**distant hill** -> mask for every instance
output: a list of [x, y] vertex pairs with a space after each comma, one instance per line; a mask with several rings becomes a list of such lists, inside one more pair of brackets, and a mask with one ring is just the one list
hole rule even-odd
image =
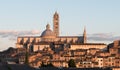
[[16, 49], [12, 47], [9, 47], [8, 49], [1, 51], [0, 52], [1, 53], [10, 53], [14, 51]]

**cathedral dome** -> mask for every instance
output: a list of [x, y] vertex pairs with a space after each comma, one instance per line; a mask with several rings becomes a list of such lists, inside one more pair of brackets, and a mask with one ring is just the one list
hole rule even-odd
[[55, 36], [54, 32], [50, 29], [50, 25], [48, 23], [46, 26], [46, 30], [42, 32], [41, 37], [46, 38], [55, 38]]

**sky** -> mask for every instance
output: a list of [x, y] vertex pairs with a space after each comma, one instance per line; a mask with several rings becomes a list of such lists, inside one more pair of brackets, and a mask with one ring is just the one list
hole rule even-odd
[[120, 38], [120, 0], [0, 0], [0, 50], [4, 50], [8, 48], [9, 47], [16, 47], [15, 45], [17, 37], [20, 36], [40, 36], [43, 30], [45, 30], [45, 26], [49, 23], [51, 25], [51, 29], [52, 29], [53, 19], [53, 15], [56, 11], [59, 13], [60, 19], [60, 35], [79, 36], [81, 36], [83, 33], [84, 27], [86, 27], [87, 35], [88, 42], [97, 42], [109, 44], [115, 40], [119, 40]]

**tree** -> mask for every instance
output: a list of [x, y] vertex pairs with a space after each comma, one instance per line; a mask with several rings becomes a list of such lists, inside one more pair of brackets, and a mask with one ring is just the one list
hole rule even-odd
[[0, 62], [2, 62], [2, 59], [0, 57]]
[[29, 54], [28, 47], [28, 43], [25, 43], [24, 46], [26, 50], [25, 57], [25, 64], [28, 65], [29, 65]]
[[25, 64], [28, 65], [29, 65], [29, 54], [26, 50], [25, 59]]
[[46, 67], [46, 65], [42, 62], [40, 67]]
[[42, 63], [40, 67], [53, 67], [55, 66], [51, 63], [50, 63], [46, 65], [42, 62]]
[[68, 62], [68, 66], [71, 67], [76, 67], [75, 61], [72, 59], [71, 58]]
[[13, 70], [12, 69], [11, 67], [7, 65], [7, 69], [9, 70]]
[[55, 66], [51, 63], [50, 63], [46, 66], [50, 67], [54, 67]]

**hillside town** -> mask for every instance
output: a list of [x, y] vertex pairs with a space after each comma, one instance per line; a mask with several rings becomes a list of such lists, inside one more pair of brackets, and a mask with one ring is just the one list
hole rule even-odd
[[116, 67], [119, 68], [120, 66], [120, 40], [116, 40], [109, 44], [108, 45], [103, 43], [89, 43], [87, 42], [87, 38], [86, 27], [83, 32], [83, 36], [60, 36], [59, 33], [59, 15], [56, 11], [55, 14], [53, 16], [53, 32], [51, 29], [49, 24], [46, 25], [46, 29], [42, 32], [40, 36], [22, 36], [24, 37], [19, 36], [17, 39], [16, 44], [16, 48], [13, 48], [11, 47], [4, 51], [0, 52], [0, 60], [2, 63], [13, 64], [27, 64], [32, 67], [37, 68], [41, 67], [43, 64], [46, 65], [51, 64], [55, 67], [63, 67], [68, 68], [69, 66], [68, 62], [72, 59], [73, 60], [74, 60], [76, 68], [108, 68], [108, 67], [112, 68]]
[[[120, 40], [116, 40], [118, 41], [115, 41], [107, 46], [109, 48], [106, 50], [101, 50], [93, 48], [88, 49], [84, 49], [70, 50], [70, 49], [66, 47], [67, 48], [64, 48], [58, 52], [58, 51], [56, 52], [50, 48], [44, 48], [43, 50], [35, 52], [29, 52], [29, 65], [36, 68], [40, 66], [41, 66], [42, 62], [47, 65], [47, 64], [51, 63], [56, 67], [68, 67], [68, 62], [70, 59], [74, 59], [77, 68], [91, 68], [98, 67], [102, 68], [111, 67], [120, 67], [120, 53], [119, 55], [120, 51], [119, 52], [120, 44]], [[25, 63], [26, 53], [26, 49], [24, 48], [9, 48], [9, 49], [5, 51], [0, 53], [0, 61], [5, 62], [7, 62], [9, 64], [23, 64]]]

